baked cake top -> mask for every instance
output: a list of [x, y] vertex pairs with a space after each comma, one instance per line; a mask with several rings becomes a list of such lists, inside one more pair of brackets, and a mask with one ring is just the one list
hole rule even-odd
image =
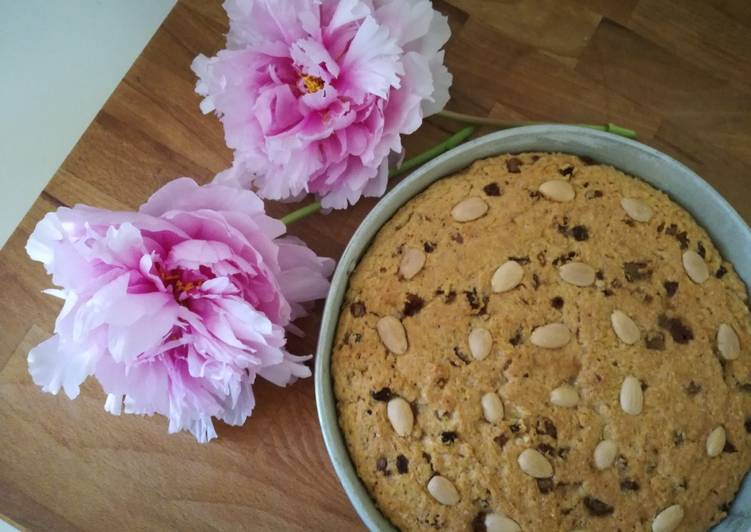
[[352, 275], [342, 309], [332, 357], [332, 371], [340, 425], [359, 476], [385, 516], [401, 529], [494, 530], [703, 530], [724, 516], [751, 459], [751, 326], [745, 286], [690, 215], [660, 191], [613, 168], [571, 155], [528, 153], [480, 160], [461, 173], [438, 181], [403, 206], [381, 230]]

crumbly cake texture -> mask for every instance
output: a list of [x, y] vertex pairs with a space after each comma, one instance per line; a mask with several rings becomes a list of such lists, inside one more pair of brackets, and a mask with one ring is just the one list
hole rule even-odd
[[[684, 516], [676, 530], [703, 530], [723, 518], [751, 462], [751, 323], [745, 286], [692, 217], [660, 191], [611, 167], [567, 154], [524, 153], [478, 160], [466, 170], [438, 181], [403, 206], [382, 228], [352, 275], [342, 308], [332, 356], [332, 370], [339, 422], [358, 474], [383, 514], [399, 529], [484, 530], [487, 513], [508, 516], [523, 530], [650, 530], [657, 514], [673, 505], [680, 505]], [[531, 331], [548, 323], [562, 323], [572, 332], [564, 347], [549, 350], [531, 343]], [[407, 336], [407, 351], [397, 355], [386, 348], [376, 326], [385, 315], [399, 319]], [[386, 410], [389, 399], [400, 397], [409, 403], [415, 419], [408, 436], [398, 436]], [[506, 292], [494, 293], [490, 282], [497, 268], [512, 259], [524, 269], [521, 283]], [[622, 383], [629, 375], [638, 378], [643, 392], [643, 408], [637, 416], [625, 413], [620, 401]], [[538, 450], [553, 467], [553, 477], [537, 479], [524, 472], [517, 459], [529, 448]], [[596, 270], [595, 283], [583, 287], [565, 282], [558, 271], [563, 264], [581, 261]], [[726, 361], [718, 350], [717, 333], [721, 323], [730, 325], [739, 339], [740, 356]], [[614, 331], [610, 314], [622, 310], [639, 327], [639, 340], [629, 346]], [[487, 204], [487, 212], [472, 221], [458, 222], [452, 212], [459, 203], [474, 196]], [[697, 251], [708, 267], [709, 277], [700, 284], [690, 279], [682, 260], [685, 250]], [[459, 502], [444, 505], [427, 489], [432, 476], [447, 478], [458, 492]], [[493, 344], [484, 360], [472, 357], [467, 337], [474, 327], [488, 330]], [[554, 202], [540, 192], [540, 185], [551, 180], [567, 181], [576, 193], [572, 201]], [[608, 468], [596, 469], [593, 456], [597, 444], [606, 438], [617, 445], [616, 457]], [[495, 391], [505, 407], [502, 420], [491, 423], [484, 416], [481, 397]], [[550, 391], [570, 383], [579, 395], [578, 405], [567, 408], [551, 404]], [[634, 221], [621, 206], [622, 198], [636, 198], [652, 210], [649, 222]], [[708, 456], [707, 437], [718, 426], [725, 428], [726, 442], [718, 456]], [[399, 270], [407, 250], [425, 261], [402, 276]]]

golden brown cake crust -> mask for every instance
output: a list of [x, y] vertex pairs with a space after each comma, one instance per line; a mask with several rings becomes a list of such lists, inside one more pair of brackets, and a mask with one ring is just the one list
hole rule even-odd
[[[751, 462], [751, 322], [744, 285], [704, 232], [682, 208], [654, 188], [613, 168], [570, 155], [538, 153], [501, 156], [478, 161], [464, 171], [437, 182], [403, 206], [381, 230], [352, 275], [342, 309], [332, 357], [332, 369], [339, 421], [357, 472], [385, 516], [401, 529], [482, 530], [485, 513], [503, 513], [527, 531], [572, 530], [649, 530], [656, 513], [677, 503], [686, 513], [677, 530], [704, 530], [723, 516]], [[387, 351], [375, 327], [383, 315], [402, 320], [409, 347], [401, 356]], [[559, 350], [534, 346], [529, 336], [537, 326], [561, 321], [571, 332], [571, 340]], [[392, 395], [407, 399], [416, 415], [409, 436], [397, 436], [387, 416], [387, 401]], [[555, 469], [552, 479], [537, 480], [522, 471], [516, 459], [527, 448], [539, 449]], [[493, 293], [490, 280], [499, 265], [514, 259], [524, 269], [522, 283], [507, 292]], [[637, 416], [625, 413], [619, 401], [622, 381], [631, 374], [643, 383], [643, 409]], [[585, 262], [597, 271], [595, 284], [582, 288], [562, 281], [558, 268], [567, 262]], [[459, 503], [442, 506], [425, 487], [435, 473], [447, 478], [458, 489]], [[639, 327], [640, 340], [629, 346], [616, 336], [610, 318], [614, 310], [624, 311]], [[721, 322], [731, 325], [742, 347], [737, 359], [725, 361], [718, 351], [716, 336]], [[689, 279], [681, 259], [687, 249], [704, 255], [710, 277], [700, 285]], [[479, 219], [460, 223], [452, 217], [452, 208], [469, 197], [479, 197], [489, 208]], [[490, 331], [493, 341], [489, 356], [477, 361], [470, 353], [467, 334], [476, 326]], [[576, 192], [573, 201], [555, 202], [539, 192], [540, 184], [550, 180], [567, 180]], [[618, 449], [614, 464], [602, 471], [593, 466], [593, 450], [602, 439], [614, 440]], [[481, 396], [496, 391], [505, 406], [504, 420], [490, 424], [483, 415]], [[569, 382], [581, 398], [577, 407], [566, 408], [550, 404], [550, 391]], [[425, 264], [409, 281], [398, 273], [404, 255], [410, 248], [424, 252]], [[648, 222], [633, 221], [620, 204], [623, 197], [638, 198], [654, 213]], [[725, 427], [727, 443], [718, 457], [708, 457], [706, 439], [717, 425]]]

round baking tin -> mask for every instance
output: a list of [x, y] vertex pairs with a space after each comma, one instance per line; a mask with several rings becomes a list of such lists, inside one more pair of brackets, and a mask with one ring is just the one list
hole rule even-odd
[[[701, 226], [705, 228], [724, 257], [732, 263], [747, 287], [751, 285], [751, 229], [721, 195], [690, 169], [672, 158], [644, 144], [610, 134], [573, 126], [539, 125], [499, 131], [468, 142], [419, 167], [381, 199], [355, 231], [338, 263], [324, 309], [315, 362], [315, 392], [318, 415], [326, 447], [342, 486], [364, 524], [371, 530], [396, 530], [381, 513], [361, 482], [350, 459], [338, 422], [330, 369], [331, 350], [336, 331], [340, 309], [351, 273], [381, 227], [404, 204], [437, 180], [463, 169], [475, 160], [506, 153], [531, 152], [561, 152], [587, 156], [637, 177], [665, 192], [675, 201], [691, 213]], [[751, 475], [747, 475], [727, 518], [712, 529], [717, 532], [737, 532], [751, 530]]]

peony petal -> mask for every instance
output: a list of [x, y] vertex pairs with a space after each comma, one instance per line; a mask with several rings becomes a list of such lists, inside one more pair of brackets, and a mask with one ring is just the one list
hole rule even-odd
[[80, 391], [80, 384], [92, 373], [100, 353], [96, 345], [85, 346], [81, 345], [67, 345], [57, 334], [30, 350], [28, 357], [29, 372], [35, 384], [41, 386], [43, 391], [53, 394], [57, 394], [62, 386], [68, 398], [73, 399], [77, 397]]

